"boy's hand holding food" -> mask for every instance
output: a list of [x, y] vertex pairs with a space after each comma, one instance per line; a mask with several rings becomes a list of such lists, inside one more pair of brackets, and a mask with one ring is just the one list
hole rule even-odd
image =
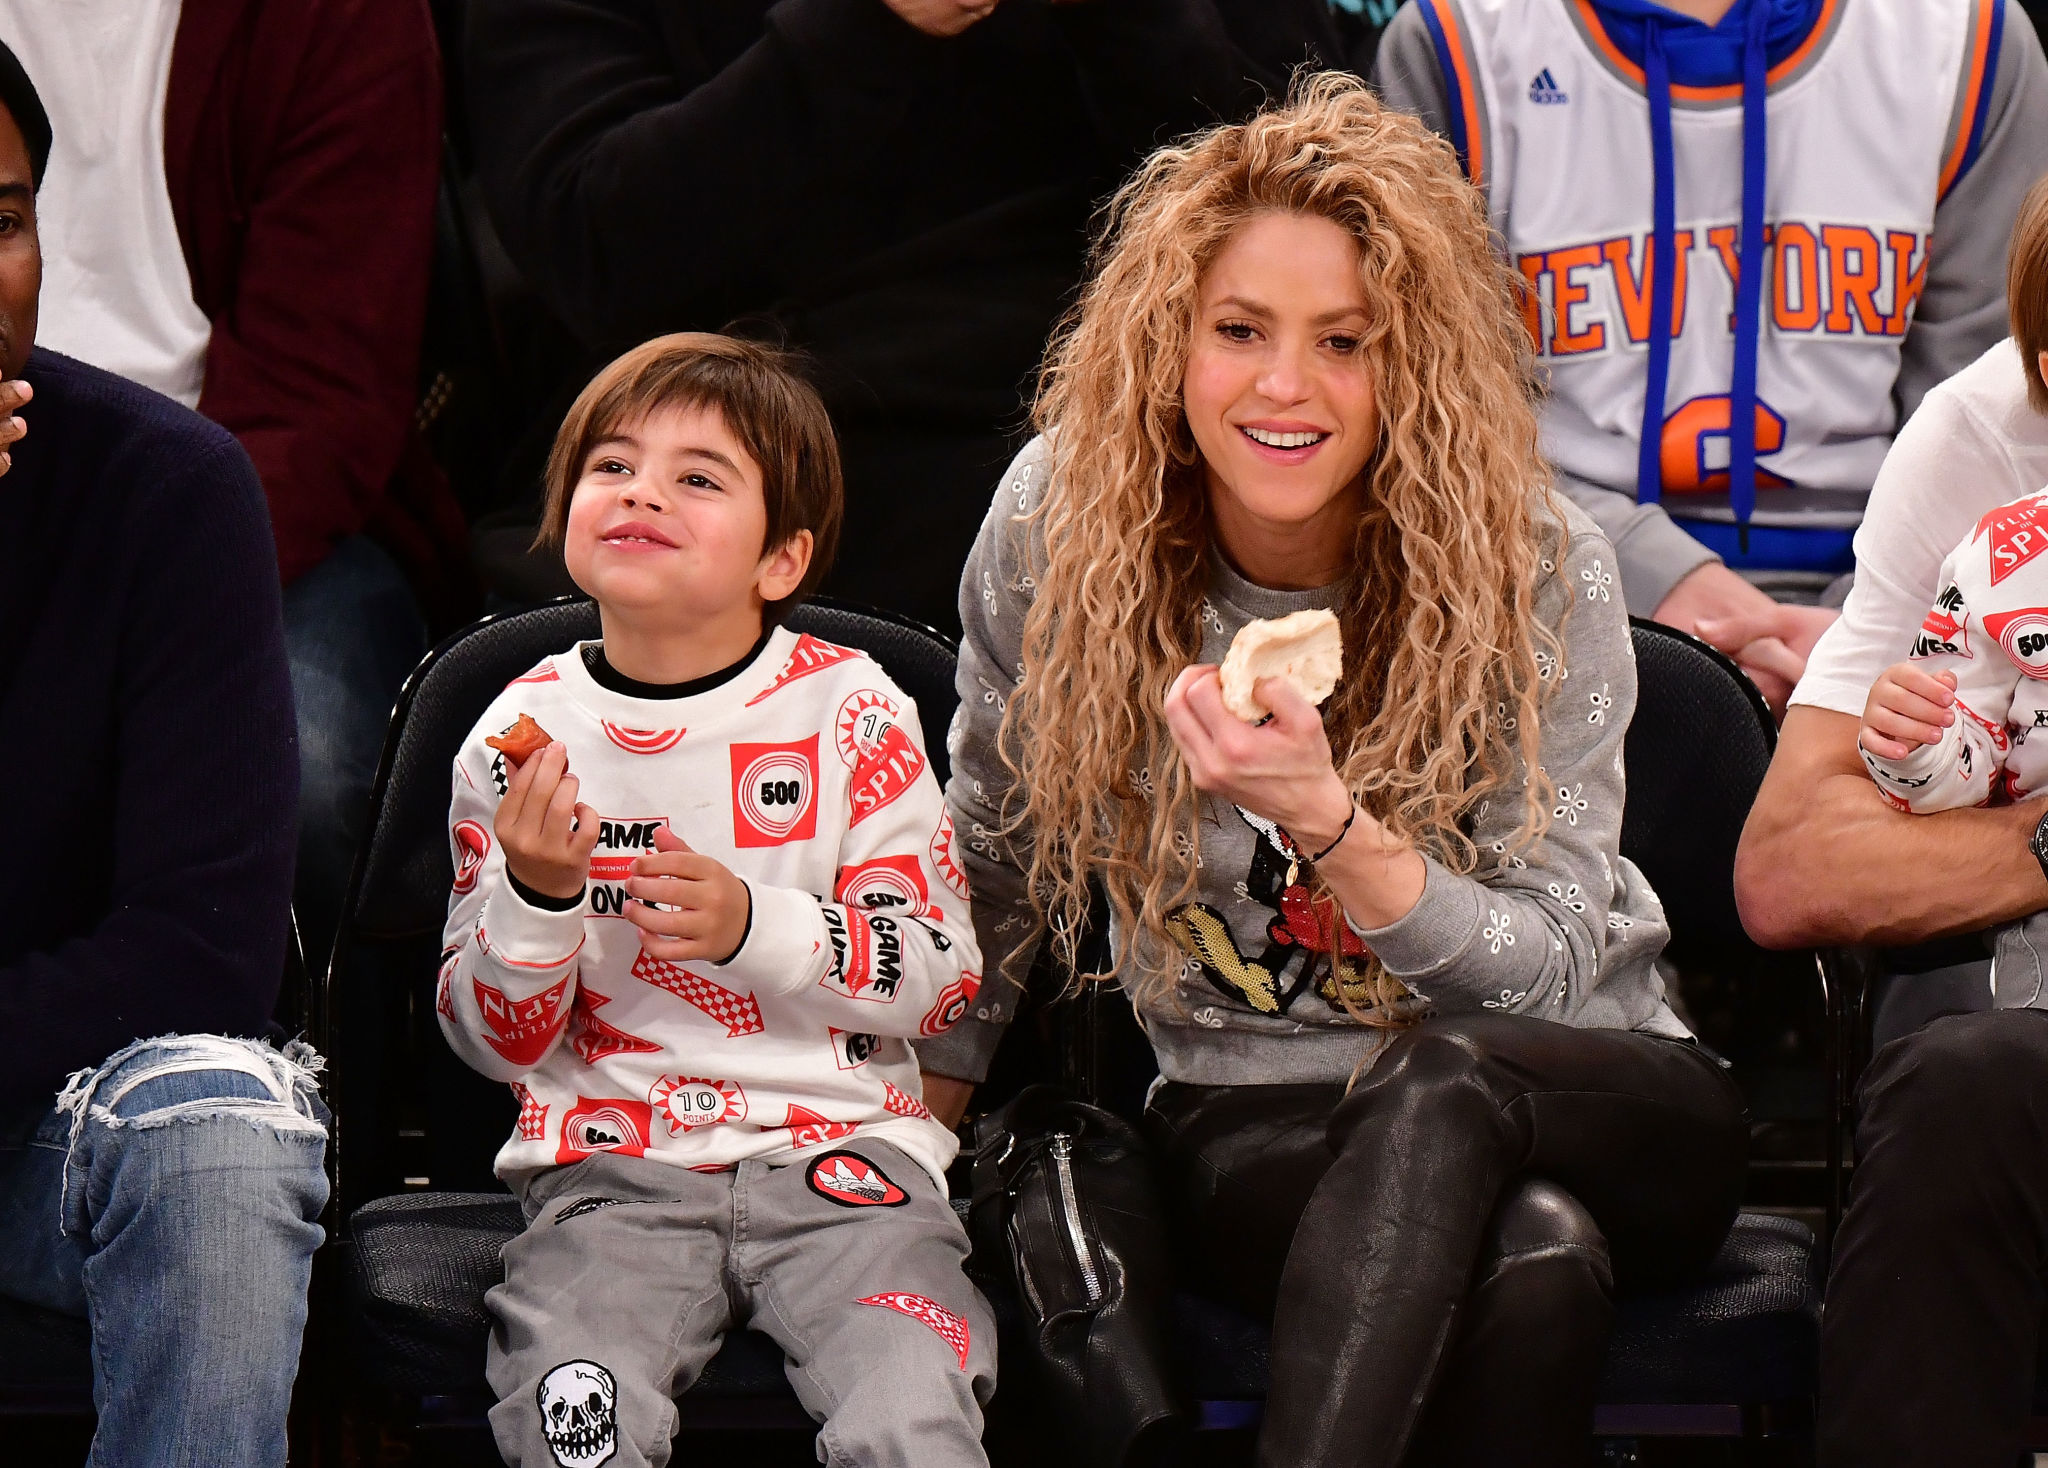
[[1955, 675], [1949, 671], [1932, 672], [1911, 662], [1902, 662], [1889, 667], [1874, 684], [1866, 704], [1858, 739], [1864, 749], [1882, 759], [1901, 760], [1922, 746], [1940, 741], [1944, 730], [1955, 722]]
[[746, 884], [716, 859], [697, 853], [665, 826], [654, 831], [655, 854], [638, 857], [626, 886], [631, 899], [624, 914], [642, 930], [642, 948], [651, 956], [673, 962], [707, 961], [722, 964], [736, 955], [747, 935], [752, 897]]
[[515, 766], [493, 824], [510, 873], [529, 889], [564, 901], [579, 896], [585, 884], [591, 855], [600, 833], [600, 817], [592, 807], [577, 802], [578, 778], [567, 772], [566, 749], [559, 741], [551, 741], [533, 755]]

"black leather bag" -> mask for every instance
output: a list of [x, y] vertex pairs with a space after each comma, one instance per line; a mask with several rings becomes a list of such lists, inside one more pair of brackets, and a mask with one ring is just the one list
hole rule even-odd
[[973, 1125], [970, 1222], [977, 1268], [1014, 1285], [1030, 1317], [1029, 1349], [1053, 1424], [1089, 1468], [1129, 1468], [1174, 1453], [1189, 1427], [1190, 1413], [1174, 1387], [1165, 1324], [1172, 1279], [1162, 1220], [1142, 1137], [1136, 1128], [1110, 1111], [1077, 1100], [1055, 1085], [1034, 1085]]

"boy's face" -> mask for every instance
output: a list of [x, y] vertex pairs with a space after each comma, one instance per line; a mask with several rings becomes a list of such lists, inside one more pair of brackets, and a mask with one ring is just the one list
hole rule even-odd
[[569, 505], [564, 548], [566, 566], [576, 584], [611, 611], [633, 613], [683, 627], [761, 612], [762, 605], [793, 593], [808, 566], [812, 537], [801, 530], [784, 545], [764, 552], [767, 523], [762, 471], [714, 408], [662, 408], [619, 427], [587, 453]]

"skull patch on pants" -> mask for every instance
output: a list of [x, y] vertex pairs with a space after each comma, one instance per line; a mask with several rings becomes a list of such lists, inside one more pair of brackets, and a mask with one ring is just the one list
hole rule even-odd
[[596, 1468], [612, 1459], [617, 1450], [617, 1388], [612, 1372], [598, 1363], [575, 1359], [553, 1368], [541, 1381], [536, 1393], [544, 1435], [557, 1464], [564, 1468]]

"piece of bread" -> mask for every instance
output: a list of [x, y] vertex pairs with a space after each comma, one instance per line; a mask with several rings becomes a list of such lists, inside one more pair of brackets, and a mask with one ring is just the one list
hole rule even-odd
[[1238, 631], [1220, 669], [1222, 701], [1234, 716], [1256, 723], [1271, 712], [1254, 694], [1257, 679], [1271, 677], [1285, 678], [1310, 704], [1321, 704], [1332, 691], [1341, 672], [1342, 647], [1339, 623], [1332, 611], [1315, 608], [1276, 619], [1251, 621]]
[[504, 756], [509, 766], [516, 768], [552, 742], [552, 736], [529, 715], [522, 712], [513, 726], [498, 735], [487, 737], [484, 742], [487, 746], [500, 751]]

